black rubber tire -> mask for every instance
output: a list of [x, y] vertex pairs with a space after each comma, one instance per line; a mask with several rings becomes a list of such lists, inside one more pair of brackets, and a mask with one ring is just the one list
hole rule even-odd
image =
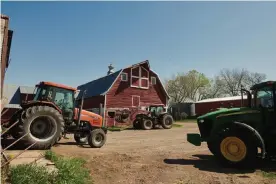
[[[63, 117], [55, 108], [48, 106], [32, 106], [27, 109], [21, 117], [22, 117], [17, 127], [20, 137], [24, 135], [28, 132], [30, 131], [31, 132], [22, 139], [25, 143], [29, 145], [35, 143], [37, 140], [37, 143], [32, 146], [32, 149], [48, 149], [52, 147], [58, 140], [61, 137], [64, 130], [64, 122]], [[48, 120], [51, 119], [51, 123], [55, 126], [55, 132], [50, 132], [52, 133], [48, 135], [48, 138], [44, 139], [45, 140], [36, 137], [32, 134], [31, 130], [29, 130], [32, 124], [35, 119], [43, 117], [43, 116], [47, 116]]]
[[149, 130], [153, 128], [153, 122], [151, 120], [147, 119], [145, 119], [141, 124], [142, 129], [145, 130]]
[[172, 116], [168, 114], [167, 114], [163, 115], [163, 116], [161, 120], [161, 124], [164, 129], [171, 129], [174, 121]]
[[208, 147], [210, 152], [211, 152], [215, 157], [217, 153], [216, 150], [217, 150], [214, 143], [210, 142], [207, 142]]
[[[89, 136], [88, 137], [88, 144], [91, 146], [89, 147], [96, 148], [100, 148], [105, 144], [106, 140], [106, 136], [105, 132], [101, 129], [95, 129], [91, 131]], [[99, 141], [95, 140], [98, 138], [99, 135], [101, 138], [101, 140]]]
[[139, 120], [135, 119], [133, 122], [133, 128], [136, 129], [141, 129], [141, 124]]
[[[215, 150], [216, 157], [217, 157], [219, 161], [223, 166], [240, 169], [250, 169], [254, 168], [256, 161], [258, 153], [257, 144], [252, 141], [253, 139], [254, 141], [252, 134], [245, 131], [235, 130], [228, 130], [221, 134], [216, 141]], [[236, 162], [231, 161], [225, 158], [221, 152], [220, 145], [223, 140], [228, 137], [235, 137], [239, 139], [245, 144], [246, 148], [246, 155], [242, 161]]]
[[75, 135], [77, 134], [74, 134], [74, 141], [75, 139], [76, 143], [81, 144], [86, 144], [88, 141], [88, 136], [84, 137], [79, 137]]

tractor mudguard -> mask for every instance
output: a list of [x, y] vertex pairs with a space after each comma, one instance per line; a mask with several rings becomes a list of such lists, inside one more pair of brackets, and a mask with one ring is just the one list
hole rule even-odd
[[254, 135], [259, 140], [261, 144], [261, 149], [262, 147], [261, 152], [262, 157], [264, 160], [266, 152], [264, 140], [263, 139], [257, 130], [250, 126], [246, 124], [240, 122], [236, 122], [236, 121], [233, 123], [239, 126], [243, 127], [251, 131]]

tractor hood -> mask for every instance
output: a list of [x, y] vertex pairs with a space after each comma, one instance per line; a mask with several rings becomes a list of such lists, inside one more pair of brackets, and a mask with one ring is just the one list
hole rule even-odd
[[[84, 121], [98, 123], [102, 123], [102, 116], [99, 115], [95, 113], [89, 111], [83, 110], [81, 112], [81, 121]], [[75, 115], [74, 119], [77, 120], [78, 120], [78, 116], [79, 110], [78, 108], [75, 108]]]
[[227, 114], [239, 112], [246, 112], [250, 110], [251, 112], [252, 110], [252, 108], [244, 107], [240, 107], [242, 108], [221, 108], [215, 111], [211, 112], [208, 113], [198, 117], [197, 119], [213, 118], [219, 116], [217, 115]]

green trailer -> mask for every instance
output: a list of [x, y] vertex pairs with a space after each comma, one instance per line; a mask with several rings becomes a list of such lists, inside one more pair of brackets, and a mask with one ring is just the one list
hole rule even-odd
[[242, 89], [242, 94], [246, 91], [248, 103], [244, 107], [236, 108], [223, 108], [213, 112], [208, 113], [197, 118], [197, 123], [200, 134], [194, 133], [187, 134], [187, 140], [192, 144], [200, 147], [202, 142], [206, 142], [210, 151], [222, 164], [233, 167], [251, 167], [255, 165], [255, 160], [259, 155], [263, 158], [270, 158], [276, 156], [276, 146], [275, 142], [276, 138], [276, 81], [267, 81], [255, 85], [250, 88], [251, 92], [245, 89]]

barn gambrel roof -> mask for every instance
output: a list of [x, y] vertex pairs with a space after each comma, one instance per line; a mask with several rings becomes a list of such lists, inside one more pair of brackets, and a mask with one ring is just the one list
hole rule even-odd
[[[84, 90], [88, 90], [86, 92], [85, 98], [87, 98], [95, 96], [104, 96], [111, 88], [117, 79], [120, 75], [123, 70], [127, 68], [133, 67], [147, 63], [149, 67], [150, 68], [149, 62], [148, 60], [141, 62], [140, 62], [119, 70], [115, 72], [114, 73], [103, 77], [92, 81], [82, 85], [78, 86], [77, 89], [81, 91], [80, 92], [77, 97], [78, 100], [81, 97]], [[164, 86], [157, 73], [150, 69], [151, 72], [153, 72], [157, 77], [160, 82], [165, 94], [168, 98], [170, 98]]]

